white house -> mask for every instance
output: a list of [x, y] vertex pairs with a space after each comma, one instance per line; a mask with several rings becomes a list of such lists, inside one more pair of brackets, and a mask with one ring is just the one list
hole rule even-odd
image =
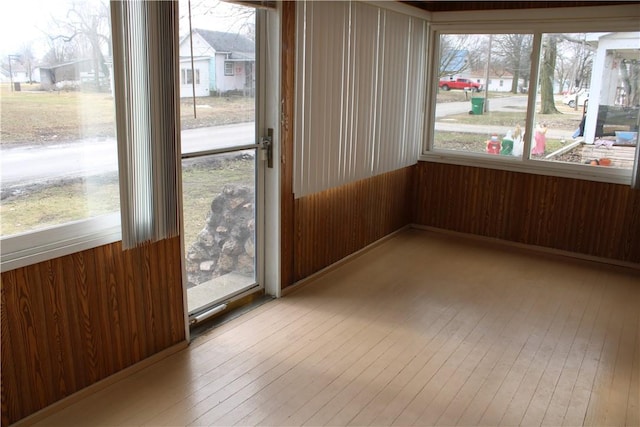
[[255, 87], [255, 43], [246, 37], [239, 34], [198, 29], [194, 29], [192, 33], [193, 55], [193, 62], [191, 56], [191, 42], [189, 36], [185, 36], [180, 43], [180, 97], [188, 97], [193, 95], [195, 87], [195, 96], [207, 96], [217, 94], [225, 94], [231, 92], [237, 92], [249, 95], [253, 95]]
[[[490, 73], [487, 84], [485, 71], [471, 71], [473, 72], [461, 76], [483, 85], [484, 88], [491, 92], [508, 92], [512, 90], [513, 74], [506, 72], [500, 76]], [[522, 88], [524, 80], [519, 78], [518, 86], [518, 90]]]

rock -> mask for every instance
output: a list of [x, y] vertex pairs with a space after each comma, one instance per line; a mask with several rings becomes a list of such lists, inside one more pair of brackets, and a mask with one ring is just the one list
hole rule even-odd
[[221, 192], [213, 198], [210, 209], [204, 222], [204, 228], [198, 235], [195, 242], [189, 247], [185, 261], [189, 286], [193, 286], [204, 282], [221, 275], [235, 271], [242, 274], [253, 275], [254, 271], [255, 244], [254, 237], [255, 228], [254, 209], [254, 192], [252, 188], [240, 186], [226, 185]]
[[203, 261], [205, 262], [201, 262], [199, 268], [200, 271], [211, 271], [214, 263], [214, 261]]

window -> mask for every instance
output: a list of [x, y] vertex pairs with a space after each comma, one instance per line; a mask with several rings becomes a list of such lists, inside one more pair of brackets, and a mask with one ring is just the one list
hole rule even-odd
[[229, 61], [225, 61], [224, 64], [224, 75], [227, 76], [233, 76], [234, 74], [234, 69], [233, 62]]
[[[128, 167], [119, 177], [117, 164], [127, 156], [152, 158], [146, 154], [153, 152], [153, 161], [163, 161], [157, 150], [167, 139], [169, 145], [175, 140], [169, 131], [152, 134], [149, 130], [157, 122], [168, 123], [169, 112], [177, 118], [175, 102], [164, 102], [150, 114], [153, 100], [171, 101], [158, 87], [169, 87], [161, 79], [167, 79], [173, 84], [173, 57], [156, 55], [158, 46], [170, 46], [176, 32], [164, 31], [161, 38], [149, 37], [154, 23], [173, 23], [177, 16], [173, 2], [109, 2], [105, 0], [88, 0], [60, 9], [57, 4], [39, 9], [35, 17], [31, 9], [17, 7], [12, 11], [22, 27], [9, 29], [11, 36], [2, 40], [16, 39], [19, 46], [25, 46], [26, 30], [32, 22], [51, 18], [52, 31], [61, 37], [44, 37], [41, 44], [34, 42], [19, 55], [10, 55], [9, 61], [20, 61], [21, 66], [32, 71], [28, 82], [0, 86], [2, 114], [2, 199], [0, 203], [2, 227], [2, 272], [11, 269], [120, 240], [132, 228], [124, 222], [121, 228], [120, 190], [148, 184], [132, 177]], [[163, 201], [170, 198], [157, 191], [152, 194], [153, 209], [149, 209], [148, 233], [135, 233], [143, 237], [177, 233], [176, 209], [167, 208]], [[128, 43], [125, 50], [113, 41], [123, 37], [124, 31], [111, 31], [111, 21], [115, 29], [124, 29], [122, 7], [141, 9], [128, 14], [127, 35], [139, 45], [147, 44], [152, 55], [141, 55]], [[169, 167], [172, 159], [170, 154], [161, 167], [141, 168], [141, 176], [169, 194], [172, 189], [159, 179], [163, 174], [170, 179]], [[153, 144], [153, 150], [135, 146], [128, 152], [116, 150], [115, 125], [120, 141], [133, 136]], [[122, 211], [130, 223], [136, 222], [138, 211], [123, 204]], [[92, 32], [74, 26], [91, 19]], [[141, 30], [136, 19], [143, 15], [149, 17]], [[122, 199], [146, 202], [136, 195]], [[126, 74], [120, 70], [123, 62], [130, 66]], [[148, 71], [155, 66], [160, 70], [155, 74]], [[126, 115], [134, 111], [142, 113], [134, 117]], [[128, 97], [122, 96], [123, 90], [129, 90]], [[36, 70], [31, 64], [43, 64]]]
[[[434, 118], [423, 159], [500, 168], [512, 170], [623, 183], [629, 183], [636, 156], [640, 101], [640, 33], [632, 20], [623, 23], [618, 15], [629, 14], [629, 9], [623, 7], [618, 10], [595, 8], [581, 8], [579, 13], [592, 18], [589, 25], [566, 22], [562, 27], [571, 31], [553, 31], [558, 25], [551, 21], [546, 25], [539, 15], [535, 24], [519, 25], [518, 18], [527, 23], [527, 16], [512, 12], [504, 14], [504, 21], [496, 19], [490, 27], [496, 33], [469, 31], [469, 23], [458, 27], [464, 31], [456, 31], [456, 25], [433, 25], [432, 32], [439, 54], [432, 64], [432, 114]], [[591, 32], [583, 32], [585, 27], [595, 29]], [[518, 32], [518, 28], [526, 28], [528, 32]], [[472, 87], [467, 81], [479, 82]]]
[[[193, 77], [194, 71], [189, 68], [190, 69], [183, 68], [181, 71], [181, 84], [185, 85], [186, 84], [190, 85], [193, 84]], [[195, 84], [200, 84], [200, 71], [199, 69], [195, 69]]]
[[[509, 131], [514, 135], [525, 126], [527, 114], [527, 96], [517, 93], [517, 87], [494, 87], [491, 83], [491, 77], [500, 69], [507, 69], [516, 75], [514, 81], [525, 81], [528, 77], [527, 71], [529, 65], [525, 58], [530, 57], [533, 35], [475, 34], [440, 34], [438, 82], [438, 89], [436, 95], [436, 120], [433, 145], [434, 149], [454, 152], [487, 155], [501, 154], [506, 159], [522, 158], [522, 150], [520, 146], [521, 140], [516, 141], [515, 150], [501, 147], [500, 140], [508, 135]], [[480, 80], [473, 78], [477, 75], [483, 75], [485, 79]], [[515, 51], [507, 54], [508, 49]]]
[[[636, 150], [640, 105], [640, 93], [638, 86], [640, 67], [640, 33], [609, 33], [546, 33], [542, 35], [542, 49], [540, 59], [540, 74], [537, 94], [541, 101], [534, 117], [535, 129], [532, 145], [532, 159], [548, 162], [573, 163], [627, 170], [632, 170]], [[568, 67], [556, 61], [554, 77], [544, 67], [551, 67], [552, 54], [548, 51], [563, 52], [554, 56], [573, 65]]]
[[[108, 1], [88, 1], [71, 4], [61, 9], [58, 4], [41, 3], [42, 7], [36, 10], [16, 4], [12, 11], [15, 21], [21, 25], [7, 37], [2, 37], [5, 48], [13, 50], [5, 65], [25, 72], [25, 78], [0, 85], [0, 108], [2, 112], [2, 197], [0, 202], [3, 267], [11, 259], [10, 252], [15, 251], [23, 257], [58, 242], [67, 245], [80, 239], [73, 230], [80, 227], [80, 223], [91, 221], [93, 226], [109, 228], [107, 240], [118, 239], [119, 193], [112, 76], [110, 15]], [[48, 36], [39, 31], [41, 38], [32, 39], [31, 25], [40, 21], [49, 23]], [[90, 18], [95, 25], [88, 30], [78, 23]], [[92, 244], [101, 241], [92, 230], [88, 230]]]

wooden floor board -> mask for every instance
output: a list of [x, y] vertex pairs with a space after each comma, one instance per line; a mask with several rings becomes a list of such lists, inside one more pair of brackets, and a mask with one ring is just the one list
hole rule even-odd
[[185, 349], [47, 417], [35, 425], [48, 426], [272, 425], [283, 426], [318, 425], [421, 425], [590, 426], [639, 424], [640, 356], [640, 274], [634, 270], [580, 261], [420, 230], [407, 230], [318, 278], [281, 299], [269, 302], [198, 337]]
[[[602, 293], [605, 287], [592, 284], [588, 301], [582, 311], [582, 315], [575, 330], [573, 337], [567, 336], [554, 353], [537, 384], [533, 395], [528, 405], [521, 421], [522, 425], [540, 425], [550, 404], [558, 401], [552, 399], [562, 381], [570, 385], [574, 383], [585, 353], [589, 337], [594, 326], [594, 322], [602, 301]], [[566, 399], [563, 405], [566, 409], [571, 392], [565, 392]], [[562, 424], [562, 418], [557, 422]]]

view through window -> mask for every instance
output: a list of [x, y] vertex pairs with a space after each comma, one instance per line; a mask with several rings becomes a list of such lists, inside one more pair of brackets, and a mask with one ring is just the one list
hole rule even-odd
[[[563, 33], [542, 35], [540, 56], [531, 64], [533, 34], [444, 34], [440, 36], [440, 56], [435, 113], [436, 117], [433, 149], [488, 158], [511, 160], [531, 159], [535, 161], [594, 166], [628, 170], [632, 168], [637, 143], [640, 97], [638, 82], [640, 73], [639, 32]], [[529, 152], [523, 152], [529, 96], [536, 97]], [[538, 68], [538, 82], [531, 82], [531, 67]]]
[[12, 4], [9, 12], [2, 14], [0, 44], [1, 178], [1, 199], [0, 203], [1, 235], [5, 237], [117, 212], [119, 208], [119, 198], [115, 134], [109, 2], [105, 0], [86, 0], [79, 2], [55, 2], [31, 0]]
[[479, 34], [448, 34], [440, 36], [440, 67], [438, 75], [436, 102], [436, 116], [434, 148], [465, 153], [479, 153], [499, 156], [506, 159], [522, 158], [522, 134], [525, 125], [527, 112], [527, 92], [530, 70], [530, 60], [533, 36], [528, 34], [505, 35]]
[[196, 313], [256, 284], [256, 148], [242, 148], [256, 143], [256, 13], [252, 8], [211, 0], [191, 1], [191, 16], [189, 17], [189, 2], [180, 0], [180, 66], [183, 72], [180, 90], [181, 104], [184, 236], [188, 307], [189, 313]]

